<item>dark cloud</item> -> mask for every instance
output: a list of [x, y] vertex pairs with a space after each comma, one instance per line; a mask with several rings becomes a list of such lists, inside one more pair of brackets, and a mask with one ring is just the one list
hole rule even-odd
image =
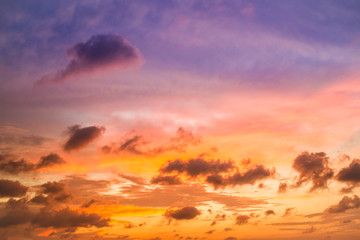
[[276, 215], [274, 211], [272, 210], [268, 210], [263, 213], [267, 216], [272, 215]]
[[65, 161], [58, 155], [54, 153], [42, 157], [38, 163], [34, 164], [27, 161], [23, 159], [18, 160], [15, 156], [9, 154], [5, 155], [0, 155], [0, 171], [11, 174], [15, 174], [31, 172], [44, 168], [65, 163]]
[[31, 223], [39, 227], [48, 228], [46, 227], [61, 228], [70, 228], [85, 227], [89, 227], [94, 226], [99, 228], [109, 226], [109, 219], [104, 218], [100, 215], [93, 213], [89, 214], [85, 212], [80, 212], [67, 208], [62, 209], [50, 211], [46, 209], [42, 209], [38, 214], [37, 213], [31, 221]]
[[64, 146], [64, 150], [70, 152], [68, 151], [76, 150], [80, 149], [86, 146], [92, 141], [100, 136], [105, 131], [105, 127], [91, 126], [82, 128], [78, 125], [75, 125], [68, 128], [68, 132], [70, 136], [68, 140], [66, 142]]
[[234, 162], [230, 161], [223, 162], [219, 160], [211, 160], [207, 161], [203, 159], [199, 158], [200, 159], [191, 159], [187, 161], [176, 159], [178, 160], [168, 161], [167, 164], [160, 169], [160, 173], [170, 173], [174, 172], [179, 173], [185, 173], [190, 176], [193, 177], [200, 175], [216, 174], [226, 172], [235, 169]]
[[2, 210], [0, 220], [0, 228], [5, 228], [10, 226], [23, 224], [29, 222], [32, 218], [34, 214], [28, 207], [27, 204], [27, 199], [23, 198], [18, 200], [13, 199], [9, 199], [6, 205], [4, 210]]
[[85, 212], [79, 212], [68, 208], [64, 208], [59, 210], [55, 210], [50, 208], [43, 208], [36, 212], [30, 210], [28, 206], [28, 201], [24, 198], [17, 200], [11, 199], [7, 202], [4, 210], [0, 218], [0, 227], [6, 227], [10, 226], [23, 224], [30, 223], [38, 227], [46, 228], [50, 227], [55, 228], [62, 228], [75, 229], [79, 227], [90, 227], [94, 226], [99, 228], [109, 226], [110, 219], [103, 218], [101, 215], [95, 214], [89, 214]]
[[113, 143], [106, 145], [101, 148], [102, 152], [106, 154], [113, 153], [113, 154], [128, 153], [136, 155], [154, 156], [170, 151], [176, 151], [181, 152], [185, 150], [189, 145], [196, 145], [200, 143], [200, 138], [194, 135], [189, 131], [181, 127], [176, 131], [176, 136], [172, 138], [166, 143], [163, 145], [153, 147], [149, 146], [149, 142], [145, 140], [143, 136], [139, 135], [132, 135], [134, 136], [124, 138], [120, 143]]
[[37, 165], [36, 168], [38, 169], [48, 167], [50, 167], [55, 165], [59, 165], [65, 163], [65, 161], [58, 155], [54, 153], [52, 153], [46, 156], [41, 157], [40, 161]]
[[249, 216], [245, 215], [240, 215], [236, 217], [236, 224], [238, 225], [242, 225], [248, 223], [248, 221], [250, 218]]
[[280, 182], [278, 187], [278, 191], [276, 192], [280, 193], [284, 193], [288, 190], [287, 189], [288, 186], [286, 182]]
[[[190, 178], [204, 178], [206, 182], [214, 186], [214, 188], [223, 187], [230, 185], [233, 186], [247, 184], [253, 184], [257, 181], [273, 176], [275, 172], [275, 169], [268, 169], [261, 165], [256, 165], [248, 169], [244, 172], [240, 172], [234, 161], [230, 160], [226, 161], [214, 160], [207, 160], [200, 158], [195, 159], [191, 159], [187, 161], [179, 159], [169, 161], [159, 169], [159, 175], [153, 178], [154, 179], [153, 183], [163, 183], [160, 181], [156, 181], [157, 179], [162, 180], [167, 178], [164, 177], [169, 177], [169, 180], [177, 179], [179, 174], [185, 175]], [[164, 181], [165, 185], [169, 182]], [[170, 175], [175, 174], [177, 175]]]
[[31, 199], [30, 202], [32, 203], [46, 205], [52, 205], [58, 203], [65, 203], [69, 201], [72, 197], [73, 196], [69, 193], [67, 191], [64, 183], [56, 182], [48, 182], [38, 186], [39, 190], [36, 196]]
[[359, 185], [360, 183], [360, 160], [358, 159], [356, 159], [352, 161], [348, 167], [342, 168], [339, 172], [336, 177], [338, 181], [343, 182], [344, 182], [349, 185], [348, 186], [347, 188], [343, 188], [341, 191], [344, 193], [351, 192], [353, 188]]
[[25, 195], [28, 189], [29, 188], [23, 185], [18, 181], [13, 181], [4, 179], [0, 179], [0, 198], [5, 197], [21, 197]]
[[174, 210], [175, 209], [170, 209], [166, 211], [165, 216], [178, 220], [187, 220], [192, 219], [201, 214], [199, 210], [197, 208], [193, 207], [185, 207], [180, 209]]
[[353, 198], [346, 196], [343, 197], [338, 204], [330, 206], [330, 207], [325, 210], [325, 212], [330, 213], [341, 213], [346, 211], [350, 209], [353, 209], [360, 208], [360, 198], [356, 195], [354, 195]]
[[327, 188], [327, 184], [330, 179], [334, 176], [334, 171], [328, 166], [329, 162], [329, 159], [324, 152], [320, 152], [314, 153], [303, 152], [295, 158], [293, 164], [293, 168], [300, 173], [297, 181], [295, 187], [298, 187], [302, 185], [302, 183], [311, 181], [312, 185], [309, 192], [316, 190], [316, 189]]
[[67, 55], [70, 61], [66, 68], [59, 71], [55, 74], [45, 76], [36, 82], [37, 85], [49, 83], [58, 83], [63, 81], [67, 78], [74, 75], [82, 73], [109, 67], [114, 67], [120, 69], [128, 68], [143, 63], [142, 58], [138, 50], [134, 47], [126, 40], [120, 36], [116, 35], [94, 35], [86, 43], [79, 43], [68, 49]]
[[228, 237], [223, 240], [237, 240], [239, 238], [233, 237]]
[[153, 184], [168, 185], [175, 185], [180, 184], [182, 183], [181, 179], [176, 176], [166, 176], [158, 175], [160, 176], [155, 176], [151, 179], [151, 183]]

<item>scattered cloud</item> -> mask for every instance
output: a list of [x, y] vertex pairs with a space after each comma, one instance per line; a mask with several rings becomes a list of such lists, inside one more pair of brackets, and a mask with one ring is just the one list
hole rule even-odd
[[296, 171], [300, 173], [297, 181], [294, 187], [299, 187], [305, 182], [312, 182], [312, 187], [311, 185], [310, 192], [311, 192], [317, 189], [327, 188], [328, 182], [334, 175], [334, 171], [329, 167], [329, 159], [326, 154], [327, 153], [322, 152], [312, 153], [307, 152], [303, 152], [295, 158], [293, 163], [293, 167]]
[[23, 185], [18, 181], [7, 180], [5, 179], [0, 179], [0, 198], [7, 197], [20, 197], [24, 196], [27, 192], [29, 188]]
[[247, 224], [249, 219], [250, 219], [250, 217], [246, 215], [240, 215], [236, 217], [236, 224], [239, 225]]
[[71, 60], [64, 69], [59, 70], [56, 74], [52, 74], [44, 76], [34, 84], [39, 85], [53, 83], [60, 83], [64, 81], [69, 77], [79, 74], [91, 72], [92, 71], [111, 67], [119, 69], [126, 69], [143, 63], [143, 59], [138, 49], [134, 47], [124, 38], [118, 35], [103, 35], [101, 34], [92, 36], [86, 43], [78, 43], [67, 50], [67, 57]]
[[155, 176], [151, 179], [151, 183], [153, 184], [166, 185], [177, 185], [182, 183], [181, 179], [179, 177], [175, 176], [167, 176], [157, 175], [159, 176]]
[[279, 184], [278, 191], [276, 192], [280, 193], [284, 193], [288, 190], [287, 189], [288, 186], [286, 182], [280, 182]]
[[23, 159], [18, 160], [16, 157], [10, 154], [0, 155], [0, 171], [10, 174], [15, 174], [32, 172], [41, 169], [58, 165], [65, 163], [65, 161], [58, 155], [54, 153], [50, 153], [49, 155], [41, 157], [40, 161], [39, 162], [35, 164], [27, 161]]
[[296, 208], [287, 208], [286, 207], [285, 212], [283, 216], [284, 217], [290, 216], [293, 212], [293, 210]]
[[184, 207], [180, 209], [170, 209], [166, 211], [165, 216], [171, 218], [178, 220], [187, 220], [192, 219], [201, 214], [201, 213], [197, 208], [193, 207]]
[[354, 195], [353, 198], [346, 196], [343, 197], [338, 204], [330, 206], [330, 207], [325, 210], [326, 213], [341, 213], [346, 211], [350, 209], [355, 209], [360, 207], [360, 198], [356, 195]]
[[172, 138], [166, 143], [164, 145], [156, 146], [150, 146], [150, 143], [144, 139], [144, 137], [140, 135], [135, 135], [128, 137], [124, 138], [121, 142], [117, 143], [113, 143], [106, 145], [101, 148], [101, 151], [106, 154], [115, 154], [128, 153], [136, 155], [155, 156], [161, 154], [165, 152], [173, 151], [182, 152], [190, 145], [196, 145], [200, 143], [200, 137], [194, 135], [192, 132], [181, 127], [176, 130], [176, 136]]
[[65, 184], [58, 182], [48, 182], [38, 186], [39, 190], [36, 196], [31, 199], [30, 202], [32, 203], [44, 205], [52, 205], [58, 203], [65, 203], [69, 201], [72, 197], [72, 195], [66, 191]]
[[263, 213], [267, 216], [272, 215], [276, 215], [274, 211], [272, 210], [268, 210]]
[[64, 150], [69, 152], [73, 150], [77, 150], [83, 148], [102, 134], [104, 133], [105, 129], [104, 127], [93, 126], [85, 127], [81, 128], [80, 125], [75, 125], [70, 127], [69, 127], [67, 131], [70, 136], [69, 138], [64, 145]]
[[343, 193], [350, 192], [351, 192], [353, 188], [357, 186], [360, 182], [360, 161], [359, 159], [355, 159], [350, 163], [348, 167], [342, 168], [338, 173], [336, 177], [338, 181], [347, 183], [349, 187], [341, 189]]
[[[177, 179], [179, 174], [186, 176], [193, 179], [200, 178], [204, 178], [206, 182], [212, 185], [216, 188], [231, 185], [231, 186], [247, 184], [253, 184], [257, 181], [273, 176], [275, 172], [275, 169], [268, 169], [261, 165], [256, 165], [251, 167], [244, 172], [240, 172], [234, 161], [230, 160], [226, 161], [216, 160], [207, 160], [200, 158], [192, 159], [186, 161], [181, 159], [171, 160], [164, 164], [159, 170], [159, 175], [154, 177], [153, 179], [167, 179], [164, 177], [170, 177], [169, 179], [173, 180]], [[153, 183], [163, 183], [160, 181], [153, 181]], [[175, 174], [177, 175], [170, 175]]]

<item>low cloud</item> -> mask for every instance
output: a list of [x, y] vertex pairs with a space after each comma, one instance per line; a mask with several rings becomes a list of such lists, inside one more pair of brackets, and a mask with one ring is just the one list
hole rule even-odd
[[226, 161], [216, 160], [207, 160], [200, 158], [196, 159], [191, 159], [186, 161], [181, 159], [171, 160], [164, 164], [159, 170], [159, 175], [153, 177], [152, 183], [157, 184], [179, 184], [179, 174], [180, 174], [189, 178], [201, 180], [202, 178], [206, 182], [214, 186], [214, 188], [223, 187], [230, 185], [231, 186], [249, 184], [253, 184], [259, 180], [262, 180], [275, 175], [275, 169], [268, 169], [261, 165], [257, 165], [250, 167], [241, 173], [235, 162], [231, 160]]
[[67, 56], [70, 60], [67, 66], [63, 69], [54, 74], [47, 75], [43, 77], [34, 84], [41, 85], [55, 83], [60, 83], [64, 81], [69, 77], [80, 74], [91, 72], [95, 70], [110, 68], [125, 69], [142, 64], [143, 60], [139, 50], [134, 47], [125, 39], [117, 35], [94, 35], [86, 43], [78, 43], [67, 50]]
[[329, 159], [326, 154], [327, 153], [321, 152], [313, 153], [303, 152], [295, 158], [293, 164], [293, 168], [300, 174], [296, 183], [294, 187], [300, 187], [303, 183], [312, 181], [312, 185], [309, 191], [311, 192], [317, 189], [327, 188], [328, 182], [334, 175], [334, 171], [329, 167]]
[[105, 129], [104, 127], [92, 126], [82, 128], [78, 125], [74, 125], [74, 126], [69, 127], [67, 132], [70, 136], [69, 138], [66, 142], [64, 146], [64, 150], [69, 152], [73, 150], [77, 150], [85, 147], [91, 142], [97, 138], [104, 133]]
[[350, 209], [355, 209], [360, 207], [360, 198], [356, 195], [354, 195], [353, 198], [346, 196], [343, 197], [338, 204], [330, 206], [330, 207], [325, 210], [326, 213], [341, 213], [346, 211]]
[[350, 192], [351, 192], [353, 188], [359, 185], [360, 181], [360, 161], [359, 159], [355, 159], [350, 163], [348, 167], [342, 168], [339, 172], [336, 177], [338, 181], [348, 184], [348, 186], [347, 188], [343, 188], [342, 191], [343, 193]]
[[69, 201], [72, 197], [73, 196], [69, 193], [68, 193], [66, 189], [65, 184], [58, 182], [48, 182], [38, 186], [39, 190], [36, 196], [31, 199], [30, 202], [32, 203], [44, 205], [53, 205], [59, 203], [65, 203]]
[[27, 192], [29, 188], [23, 185], [18, 181], [7, 180], [5, 179], [0, 179], [0, 198], [5, 197], [20, 197], [24, 196]]
[[287, 189], [288, 186], [286, 182], [280, 182], [278, 187], [278, 191], [276, 192], [280, 193], [284, 193], [288, 190]]
[[185, 207], [180, 209], [174, 210], [175, 209], [170, 209], [166, 211], [165, 216], [171, 218], [178, 220], [188, 220], [192, 219], [201, 214], [199, 210], [197, 208], [193, 207]]
[[274, 211], [272, 210], [268, 210], [263, 213], [267, 216], [272, 215], [276, 215]]
[[102, 152], [106, 154], [116, 154], [127, 153], [136, 155], [151, 156], [155, 156], [161, 154], [165, 152], [173, 151], [182, 152], [190, 145], [196, 145], [200, 143], [200, 137], [196, 136], [191, 132], [181, 127], [176, 130], [176, 137], [170, 138], [168, 142], [162, 145], [157, 146], [153, 146], [140, 135], [135, 135], [125, 138], [118, 143], [113, 143], [106, 145], [101, 148]]
[[158, 175], [160, 176], [155, 176], [151, 179], [151, 183], [153, 184], [166, 185], [177, 185], [182, 183], [181, 179], [176, 176], [164, 176]]
[[12, 199], [8, 200], [5, 207], [3, 213], [0, 218], [0, 228], [6, 228], [6, 227], [24, 224], [31, 224], [37, 227], [46, 228], [68, 228], [75, 229], [79, 227], [84, 227], [88, 228], [93, 226], [99, 228], [109, 226], [110, 219], [104, 218], [101, 215], [93, 213], [89, 214], [85, 212], [81, 212], [67, 208], [59, 209], [55, 210], [50, 208], [42, 208], [36, 212], [32, 211], [28, 206], [29, 202], [24, 198], [18, 200]]
[[39, 162], [35, 164], [22, 159], [19, 160], [15, 158], [15, 156], [9, 154], [5, 155], [0, 155], [0, 171], [10, 174], [15, 174], [33, 172], [37, 170], [58, 165], [65, 163], [65, 161], [58, 155], [54, 153], [50, 153], [49, 155], [41, 157]]
[[249, 216], [245, 215], [240, 215], [236, 217], [236, 224], [239, 225], [247, 224], [250, 218]]
[[93, 226], [99, 228], [109, 226], [110, 219], [104, 218], [100, 215], [93, 213], [89, 214], [85, 212], [80, 212], [66, 208], [60, 210], [56, 210], [50, 211], [44, 208], [37, 214], [34, 217], [31, 221], [31, 223], [39, 227], [46, 228], [50, 227], [57, 228], [73, 228], [84, 227], [88, 228]]

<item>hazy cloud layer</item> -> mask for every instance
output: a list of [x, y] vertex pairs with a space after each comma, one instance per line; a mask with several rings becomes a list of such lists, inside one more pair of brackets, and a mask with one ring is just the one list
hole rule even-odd
[[293, 164], [293, 168], [300, 174], [296, 183], [295, 187], [299, 187], [305, 182], [312, 182], [312, 185], [310, 189], [310, 192], [318, 189], [327, 188], [327, 184], [330, 179], [334, 176], [334, 172], [329, 166], [329, 159], [326, 154], [327, 153], [321, 152], [313, 153], [303, 152], [295, 158]]
[[5, 155], [0, 155], [0, 171], [10, 174], [15, 174], [32, 172], [41, 169], [58, 165], [65, 163], [65, 161], [58, 155], [54, 153], [50, 153], [49, 155], [41, 157], [40, 161], [39, 162], [35, 164], [22, 159], [19, 160], [15, 158], [15, 156], [9, 154]]
[[5, 197], [21, 197], [25, 195], [27, 193], [28, 187], [27, 187], [23, 185], [18, 181], [7, 180], [5, 179], [0, 179], [0, 198]]
[[69, 152], [73, 150], [77, 150], [85, 147], [91, 142], [100, 136], [104, 133], [105, 129], [104, 127], [93, 126], [85, 127], [81, 128], [79, 125], [75, 125], [68, 128], [68, 133], [70, 136], [69, 138], [64, 145], [64, 150]]
[[70, 60], [69, 64], [67, 65], [65, 69], [60, 70], [55, 74], [48, 75], [43, 77], [35, 83], [38, 85], [49, 83], [58, 83], [63, 81], [67, 78], [77, 74], [89, 72], [94, 70], [98, 70], [103, 68], [112, 67], [120, 69], [125, 69], [143, 63], [142, 58], [138, 50], [134, 47], [125, 39], [117, 35], [93, 35], [86, 43], [78, 43], [67, 50], [67, 56]]

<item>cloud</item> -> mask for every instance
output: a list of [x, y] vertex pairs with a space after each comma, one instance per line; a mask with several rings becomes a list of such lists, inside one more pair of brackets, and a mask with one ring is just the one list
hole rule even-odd
[[236, 217], [236, 224], [239, 225], [247, 224], [249, 219], [250, 219], [250, 217], [246, 215], [240, 215]]
[[0, 228], [5, 228], [9, 226], [17, 225], [26, 223], [30, 221], [34, 215], [34, 213], [28, 208], [26, 199], [24, 198], [17, 200], [13, 199], [9, 199], [6, 204], [5, 209], [3, 210], [0, 219]]
[[60, 165], [66, 162], [58, 155], [54, 153], [52, 153], [46, 156], [41, 157], [40, 161], [37, 165], [36, 168], [39, 169], [47, 167], [50, 167], [56, 165]]
[[324, 152], [320, 152], [314, 153], [303, 152], [295, 158], [293, 164], [293, 168], [300, 173], [297, 181], [295, 187], [298, 187], [302, 185], [302, 183], [311, 181], [312, 185], [309, 192], [316, 190], [316, 189], [327, 188], [327, 183], [334, 175], [334, 171], [328, 166], [329, 162], [329, 159]]
[[89, 214], [85, 212], [80, 212], [66, 208], [60, 210], [56, 210], [50, 211], [44, 208], [37, 214], [35, 216], [31, 221], [31, 223], [39, 227], [48, 228], [46, 227], [61, 228], [70, 228], [85, 227], [89, 227], [93, 226], [99, 228], [109, 226], [110, 219], [104, 218], [100, 215], [93, 213]]
[[196, 145], [200, 143], [200, 137], [193, 135], [193, 133], [181, 127], [176, 130], [176, 136], [172, 138], [166, 143], [163, 145], [153, 147], [149, 146], [149, 142], [145, 140], [143, 136], [139, 135], [134, 135], [130, 137], [124, 138], [121, 142], [117, 143], [113, 143], [106, 145], [101, 148], [102, 152], [106, 154], [112, 153], [113, 154], [128, 153], [136, 155], [155, 156], [161, 154], [165, 152], [173, 151], [182, 152], [190, 145]]
[[151, 180], [151, 184], [169, 185], [177, 185], [182, 183], [181, 179], [176, 176], [167, 176], [157, 175], [159, 176], [154, 176]]
[[92, 199], [91, 200], [81, 206], [83, 208], [88, 208], [96, 202], [96, 200]]
[[76, 211], [69, 208], [64, 208], [59, 210], [55, 210], [50, 208], [43, 208], [36, 212], [30, 210], [28, 206], [28, 201], [24, 198], [17, 200], [13, 199], [9, 199], [5, 207], [4, 213], [0, 218], [0, 228], [28, 223], [30, 223], [37, 227], [48, 228], [48, 227], [57, 228], [71, 228], [86, 227], [90, 227], [94, 226], [99, 228], [109, 226], [110, 219], [104, 218], [100, 215], [92, 213], [90, 214], [83, 212]]
[[34, 84], [39, 85], [50, 83], [59, 83], [64, 81], [69, 77], [79, 74], [90, 72], [95, 70], [104, 69], [111, 67], [119, 69], [126, 69], [143, 63], [143, 59], [138, 49], [134, 47], [125, 39], [117, 35], [94, 35], [86, 43], [78, 43], [67, 50], [67, 57], [71, 60], [65, 68], [65, 69], [60, 70], [55, 74], [51, 74], [43, 77]]
[[64, 146], [64, 150], [69, 152], [73, 150], [77, 150], [82, 148], [86, 146], [92, 141], [99, 137], [105, 131], [105, 127], [91, 126], [82, 128], [78, 125], [75, 125], [68, 128], [68, 132], [70, 136], [68, 140], [66, 142]]
[[226, 161], [216, 160], [207, 160], [200, 158], [192, 159], [186, 161], [181, 159], [171, 160], [164, 164], [159, 170], [159, 174], [160, 175], [153, 177], [153, 183], [162, 184], [168, 184], [169, 182], [164, 180], [175, 180], [170, 182], [175, 184], [179, 174], [186, 176], [193, 179], [199, 179], [203, 178], [208, 183], [214, 186], [214, 188], [223, 187], [230, 185], [233, 186], [247, 184], [253, 184], [257, 181], [273, 176], [275, 172], [275, 169], [268, 169], [261, 165], [256, 165], [249, 168], [245, 172], [240, 172], [234, 161], [230, 160]]
[[174, 209], [170, 209], [166, 211], [165, 216], [178, 220], [187, 220], [192, 219], [201, 214], [199, 210], [197, 208], [193, 207], [183, 207], [183, 208], [175, 210]]
[[274, 211], [272, 210], [268, 210], [263, 213], [267, 216], [272, 215], [276, 215]]
[[278, 191], [276, 192], [281, 193], [285, 193], [287, 191], [287, 187], [288, 187], [286, 182], [280, 182], [279, 184]]
[[67, 192], [65, 188], [65, 184], [64, 183], [56, 182], [48, 182], [39, 186], [40, 189], [35, 197], [34, 197], [29, 201], [32, 203], [44, 205], [52, 205], [58, 203], [65, 203], [69, 201], [72, 197], [72, 195]]
[[146, 183], [145, 182], [143, 178], [141, 177], [134, 176], [130, 176], [125, 174], [118, 174], [118, 176], [129, 181], [138, 185], [142, 185]]
[[352, 161], [349, 166], [341, 169], [338, 173], [336, 177], [338, 181], [347, 183], [350, 186], [347, 188], [343, 188], [341, 191], [344, 193], [349, 192], [360, 183], [360, 160], [356, 159]]
[[28, 187], [27, 187], [23, 185], [18, 181], [7, 180], [5, 179], [0, 179], [0, 198], [5, 197], [21, 197], [25, 195], [27, 193]]
[[65, 163], [65, 161], [58, 155], [54, 153], [50, 153], [49, 155], [41, 157], [40, 161], [36, 164], [28, 162], [24, 159], [18, 160], [12, 155], [8, 154], [4, 155], [0, 155], [0, 171], [5, 172], [11, 174], [15, 174], [32, 172], [43, 168], [51, 167], [55, 165], [59, 165]]
[[350, 209], [355, 209], [360, 207], [360, 198], [356, 195], [354, 195], [353, 198], [346, 196], [343, 197], [338, 204], [334, 205], [331, 206], [324, 211], [324, 212], [331, 213], [341, 213], [346, 211]]
[[284, 215], [283, 216], [283, 217], [290, 216], [295, 208], [286, 208], [285, 211]]
[[167, 162], [167, 164], [160, 169], [160, 173], [170, 173], [174, 172], [179, 173], [184, 173], [192, 177], [195, 177], [201, 175], [216, 174], [229, 171], [235, 168], [234, 163], [230, 161], [223, 162], [219, 160], [211, 160], [207, 161], [203, 159], [200, 158], [196, 159], [191, 159], [187, 161], [181, 160], [179, 159]]

